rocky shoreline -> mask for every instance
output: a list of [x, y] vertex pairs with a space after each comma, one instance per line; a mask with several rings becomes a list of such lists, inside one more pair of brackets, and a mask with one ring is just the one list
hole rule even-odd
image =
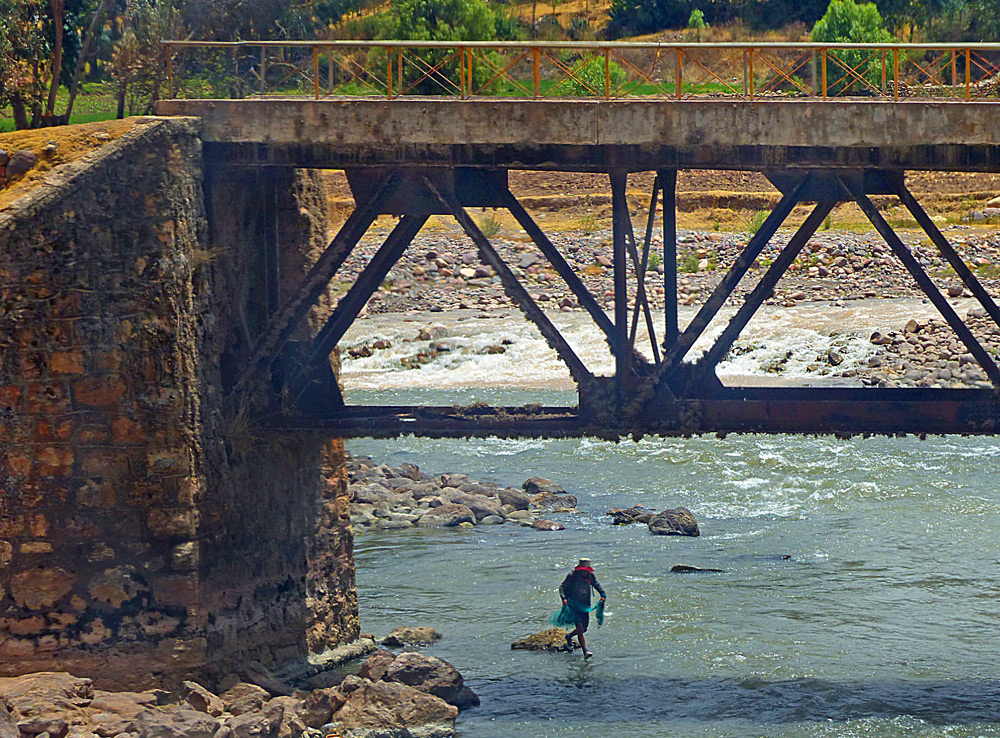
[[[446, 738], [453, 735], [458, 711], [479, 705], [479, 700], [456, 668], [444, 660], [413, 651], [411, 647], [428, 645], [442, 637], [430, 628], [397, 628], [382, 640], [383, 646], [405, 649], [397, 654], [382, 647], [369, 655], [354, 675], [348, 670], [321, 671], [295, 689], [260, 667], [247, 669], [247, 674], [224, 679], [217, 695], [195, 681], [185, 681], [174, 691], [112, 692], [95, 689], [92, 680], [63, 672], [42, 672], [0, 680], [0, 738], [375, 738]], [[366, 637], [369, 652], [375, 648], [373, 639]]]
[[496, 525], [512, 523], [541, 530], [563, 530], [562, 523], [544, 519], [543, 515], [550, 513], [576, 513], [577, 498], [550, 480], [535, 476], [526, 480], [520, 489], [474, 480], [463, 474], [430, 475], [423, 472], [416, 465], [405, 462], [397, 467], [377, 463], [370, 458], [349, 456], [347, 463], [352, 522], [356, 533], [367, 529], [390, 530], [413, 528], [469, 528], [479, 525]]

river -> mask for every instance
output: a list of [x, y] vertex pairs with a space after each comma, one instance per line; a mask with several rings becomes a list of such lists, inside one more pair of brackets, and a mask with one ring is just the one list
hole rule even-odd
[[[542, 532], [513, 525], [481, 526], [471, 530], [415, 530], [364, 533], [355, 542], [362, 630], [383, 633], [398, 625], [430, 625], [446, 637], [427, 651], [455, 663], [482, 698], [482, 705], [459, 716], [458, 731], [464, 738], [576, 736], [627, 738], [642, 736], [1000, 736], [1000, 638], [996, 630], [1000, 575], [1000, 442], [975, 438], [836, 439], [733, 436], [612, 443], [590, 440], [355, 440], [348, 449], [394, 464], [409, 460], [432, 474], [455, 471], [517, 487], [533, 474], [551, 478], [579, 497], [579, 513], [559, 515], [566, 531]], [[346, 343], [377, 335], [392, 337], [395, 360], [382, 356], [345, 362], [344, 378], [352, 401], [532, 401], [573, 404], [561, 367], [520, 322], [437, 315], [411, 318], [380, 316], [358, 323]], [[771, 353], [794, 355], [784, 366], [784, 381], [813, 381], [813, 355], [834, 344], [852, 362], [865, 361], [867, 331], [898, 326], [900, 318], [931, 314], [918, 300], [875, 305], [811, 306], [809, 319], [774, 311], [747, 340], [752, 347], [722, 367], [723, 377], [767, 381]], [[558, 603], [556, 587], [579, 557], [590, 557], [609, 596], [605, 626], [588, 634], [595, 657], [510, 651], [511, 640], [545, 628]], [[657, 508], [686, 505], [700, 522], [700, 538], [652, 537], [644, 526], [610, 526], [605, 510], [638, 503]], [[432, 320], [449, 323], [450, 355], [419, 370], [399, 370], [398, 357], [413, 348], [401, 340]], [[557, 315], [580, 347], [601, 344], [576, 314]], [[716, 574], [671, 574], [674, 563], [725, 570]], [[483, 355], [480, 348], [507, 338], [511, 343], [504, 355]]]

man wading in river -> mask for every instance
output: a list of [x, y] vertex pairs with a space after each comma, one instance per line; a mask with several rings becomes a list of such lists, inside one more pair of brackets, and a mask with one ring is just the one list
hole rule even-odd
[[[573, 636], [577, 636], [585, 658], [589, 659], [593, 654], [587, 649], [584, 635], [588, 628], [590, 616], [591, 588], [595, 589], [600, 595], [600, 608], [605, 601], [606, 596], [594, 573], [590, 559], [582, 557], [576, 566], [559, 587], [559, 592], [565, 612], [567, 608], [571, 613], [572, 622], [576, 627], [565, 636], [568, 650], [574, 650]], [[598, 621], [603, 620], [603, 612], [598, 610]]]

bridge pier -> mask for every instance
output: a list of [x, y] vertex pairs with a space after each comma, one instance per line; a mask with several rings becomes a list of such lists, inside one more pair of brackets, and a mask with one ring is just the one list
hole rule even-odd
[[322, 197], [309, 176], [287, 169], [205, 174], [199, 138], [189, 121], [145, 123], [78, 166], [63, 170], [0, 217], [0, 676], [57, 669], [92, 678], [98, 687], [139, 690], [194, 678], [213, 683], [256, 662], [268, 668], [282, 667], [357, 636], [358, 621], [342, 441], [263, 434], [253, 423], [262, 387], [226, 394], [242, 343], [284, 298], [281, 289], [299, 280], [326, 228]]

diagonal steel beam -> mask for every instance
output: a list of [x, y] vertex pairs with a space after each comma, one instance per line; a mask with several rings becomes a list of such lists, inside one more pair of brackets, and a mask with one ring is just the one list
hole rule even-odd
[[[643, 285], [648, 267], [653, 230], [655, 223], [655, 215], [659, 191], [659, 179], [657, 175], [654, 180], [648, 213], [641, 257], [638, 262], [642, 265], [642, 274], [639, 281]], [[640, 306], [638, 301], [633, 308], [629, 339], [630, 345], [634, 346], [637, 329]], [[659, 363], [659, 353], [657, 344], [654, 338], [653, 343], [653, 351], [655, 362]], [[639, 269], [637, 265], [636, 269], [638, 274]], [[650, 337], [654, 335], [651, 330]], [[646, 306], [648, 311], [648, 302]]]
[[677, 169], [662, 169], [657, 171], [657, 180], [662, 191], [663, 207], [662, 236], [664, 295], [664, 307], [665, 329], [663, 345], [666, 351], [676, 342], [679, 335], [677, 289], [677, 251], [676, 228], [676, 191]]
[[483, 260], [491, 266], [500, 278], [506, 292], [517, 304], [527, 318], [537, 326], [542, 335], [566, 365], [579, 387], [592, 386], [596, 381], [593, 375], [580, 359], [566, 340], [526, 291], [509, 267], [458, 201], [452, 193], [442, 193], [428, 177], [424, 177], [424, 184], [429, 190], [455, 218], [477, 247]]
[[626, 201], [623, 213], [625, 221], [626, 242], [637, 280], [636, 296], [632, 324], [629, 335], [629, 342], [630, 352], [634, 353], [638, 311], [641, 309], [644, 315], [655, 364], [659, 364], [659, 350], [645, 286], [645, 276], [648, 254], [648, 250], [644, 247], [645, 259], [640, 259], [634, 235], [634, 230]]
[[944, 235], [940, 231], [907, 188], [902, 183], [897, 192], [900, 199], [921, 227], [955, 271], [965, 285], [976, 298], [996, 324], [1000, 327], [1000, 309], [995, 302]]
[[627, 170], [615, 169], [610, 172], [610, 181], [612, 193], [613, 247], [613, 266], [614, 318], [617, 350], [615, 354], [615, 386], [619, 404], [624, 403], [632, 372], [632, 352], [628, 344], [628, 309], [626, 251], [626, 227], [627, 221], [622, 212], [627, 216], [626, 188], [627, 182]]
[[272, 361], [288, 341], [324, 291], [342, 264], [376, 219], [383, 205], [395, 189], [398, 178], [397, 172], [392, 171], [367, 202], [353, 211], [324, 252], [310, 270], [295, 293], [286, 302], [279, 313], [275, 315], [256, 342], [246, 363], [246, 368], [235, 385], [237, 389], [242, 388], [254, 372]]
[[686, 381], [681, 394], [685, 395], [712, 372], [768, 297], [780, 279], [787, 271], [808, 241], [836, 205], [837, 201], [825, 201], [818, 203], [812, 212], [795, 233], [771, 265], [713, 345], [700, 360], [697, 366]]
[[638, 394], [629, 412], [639, 413], [648, 395], [668, 389], [667, 382], [692, 346], [704, 331], [798, 202], [800, 194], [811, 177], [807, 173], [795, 187], [785, 194], [750, 240], [716, 288], [684, 331], [670, 347], [666, 349], [662, 362], [644, 384], [643, 391]]
[[954, 310], [905, 244], [900, 239], [861, 188], [851, 183], [841, 176], [837, 179], [848, 194], [855, 200], [866, 216], [913, 277], [922, 291], [926, 294], [985, 372], [996, 389], [1000, 390], [1000, 369], [994, 361]]
[[400, 220], [377, 252], [359, 275], [349, 290], [339, 301], [336, 307], [313, 341], [309, 359], [314, 360], [330, 354], [398, 260], [426, 222], [428, 215], [403, 215]]
[[499, 192], [503, 205], [513, 216], [546, 257], [583, 307], [602, 331], [613, 351], [615, 338], [614, 325], [589, 290], [562, 256], [556, 247], [534, 221], [509, 189]]

